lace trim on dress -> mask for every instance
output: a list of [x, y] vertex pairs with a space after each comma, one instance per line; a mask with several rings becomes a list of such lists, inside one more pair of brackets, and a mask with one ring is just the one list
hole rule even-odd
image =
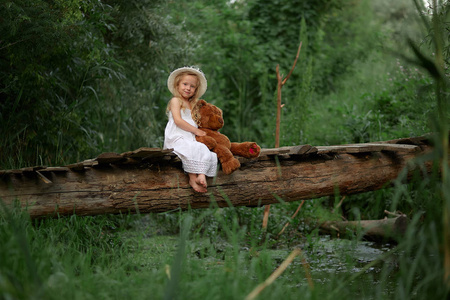
[[190, 173], [200, 174], [204, 174], [209, 177], [213, 177], [216, 175], [217, 163], [213, 164], [210, 163], [212, 162], [206, 162], [191, 160], [183, 160], [183, 168], [185, 172]]

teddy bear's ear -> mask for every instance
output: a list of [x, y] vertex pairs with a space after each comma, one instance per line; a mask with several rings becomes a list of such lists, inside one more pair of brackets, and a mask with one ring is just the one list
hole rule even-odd
[[207, 103], [205, 100], [201, 99], [199, 101], [198, 99], [197, 105], [200, 107], [205, 106]]

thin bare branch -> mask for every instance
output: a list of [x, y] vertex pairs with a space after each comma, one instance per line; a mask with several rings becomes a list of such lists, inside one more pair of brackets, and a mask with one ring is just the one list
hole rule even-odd
[[267, 229], [269, 213], [270, 211], [270, 204], [268, 205], [266, 205], [264, 209], [263, 221], [262, 225], [262, 229], [265, 230]]
[[283, 86], [289, 78], [293, 72], [295, 68], [297, 61], [299, 57], [300, 52], [302, 44], [302, 42], [300, 42], [298, 50], [296, 56], [295, 60], [291, 69], [289, 73], [283, 81], [282, 84]]
[[309, 266], [306, 261], [303, 257], [301, 249], [298, 248], [293, 250], [290, 254], [274, 272], [262, 283], [257, 286], [251, 293], [247, 295], [246, 300], [252, 300], [256, 298], [264, 289], [275, 281], [287, 268], [297, 255], [302, 255], [302, 264], [304, 267], [306, 272], [306, 276], [309, 284], [311, 288], [313, 288], [313, 284], [309, 270]]
[[[293, 220], [296, 216], [300, 210], [303, 205], [305, 201], [304, 199], [300, 204], [295, 212], [291, 217], [291, 220]], [[278, 233], [277, 237], [278, 239], [281, 235], [290, 224], [290, 222], [287, 222], [284, 226], [282, 230]]]
[[[278, 148], [280, 143], [280, 131], [281, 113], [281, 109], [284, 105], [281, 104], [281, 91], [282, 87], [286, 82], [289, 78], [294, 70], [301, 50], [302, 42], [300, 42], [296, 57], [294, 61], [293, 65], [289, 73], [283, 81], [281, 74], [280, 76], [279, 63], [276, 67], [277, 85], [277, 108], [276, 123], [275, 144], [275, 148]], [[267, 222], [269, 214], [270, 205], [265, 208], [263, 223], [263, 229], [265, 229], [267, 225]]]

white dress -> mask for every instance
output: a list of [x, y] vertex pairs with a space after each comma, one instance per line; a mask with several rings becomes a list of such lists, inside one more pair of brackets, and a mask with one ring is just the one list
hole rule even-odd
[[[218, 162], [216, 153], [210, 151], [206, 145], [196, 141], [195, 134], [184, 130], [180, 128], [175, 124], [171, 110], [169, 112], [169, 120], [166, 126], [165, 130], [164, 149], [173, 149], [173, 152], [181, 159], [184, 171], [188, 173], [203, 174], [209, 177], [214, 177], [217, 173], [217, 166]], [[181, 118], [194, 127], [198, 128], [197, 124], [193, 121], [190, 109], [181, 109]]]

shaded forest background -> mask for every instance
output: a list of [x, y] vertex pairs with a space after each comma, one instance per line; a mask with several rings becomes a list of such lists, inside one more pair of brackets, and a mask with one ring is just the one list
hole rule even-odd
[[312, 0], [274, 1], [249, 0], [245, 1], [205, 0], [183, 1], [76, 1], [2, 1], [0, 9], [0, 169], [38, 165], [60, 165], [95, 157], [102, 152], [123, 152], [143, 147], [162, 147], [163, 132], [166, 122], [165, 109], [170, 95], [166, 87], [166, 80], [171, 70], [184, 65], [200, 66], [208, 78], [208, 89], [204, 99], [224, 109], [225, 126], [222, 131], [233, 141], [255, 140], [263, 147], [273, 147], [275, 138], [276, 82], [275, 66], [279, 63], [281, 72], [287, 74], [293, 62], [299, 43], [303, 44], [297, 68], [283, 90], [283, 104], [280, 146], [304, 144], [323, 145], [373, 141], [420, 135], [430, 131], [430, 120], [435, 104], [430, 78], [421, 70], [399, 58], [410, 54], [405, 37], [409, 37], [426, 53], [432, 56], [426, 30], [419, 25], [416, 8], [411, 0], [389, 1]]

